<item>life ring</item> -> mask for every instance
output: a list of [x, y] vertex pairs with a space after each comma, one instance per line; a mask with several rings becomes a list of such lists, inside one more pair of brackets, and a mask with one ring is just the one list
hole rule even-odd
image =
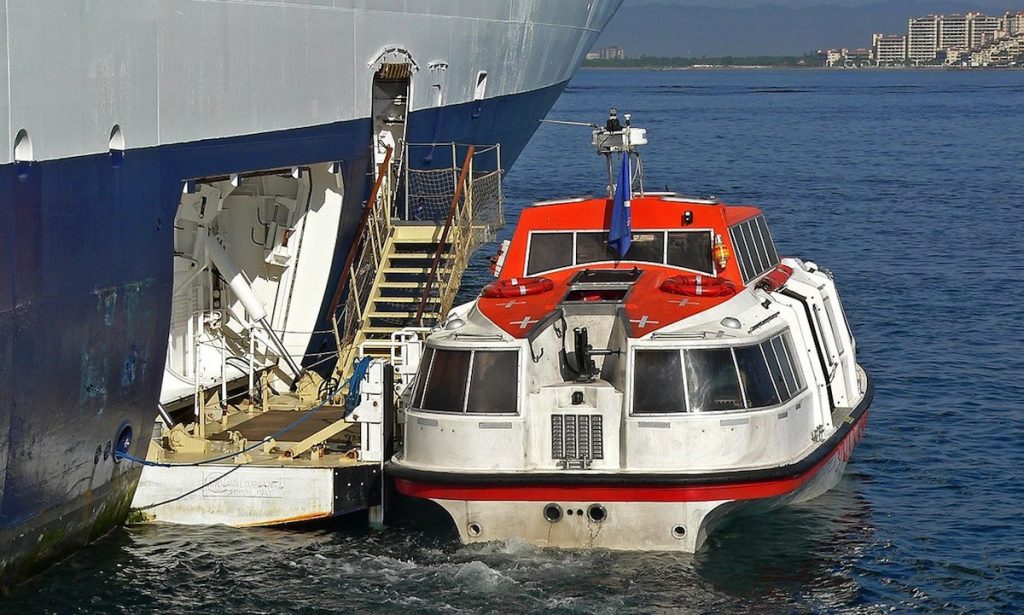
[[668, 278], [661, 284], [660, 289], [664, 292], [687, 296], [716, 297], [733, 296], [737, 291], [737, 287], [733, 282], [724, 278], [696, 274], [694, 275], [679, 275]]
[[512, 278], [496, 281], [484, 287], [481, 296], [485, 298], [508, 298], [539, 294], [553, 290], [555, 284], [547, 277], [525, 277], [523, 278]]

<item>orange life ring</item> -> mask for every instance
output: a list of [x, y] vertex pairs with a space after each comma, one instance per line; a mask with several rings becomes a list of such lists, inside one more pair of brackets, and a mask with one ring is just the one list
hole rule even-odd
[[554, 284], [551, 280], [545, 277], [526, 277], [522, 278], [512, 278], [496, 281], [484, 287], [481, 296], [485, 298], [507, 298], [539, 294], [553, 290]]
[[736, 285], [731, 281], [724, 278], [708, 276], [697, 274], [679, 275], [668, 278], [658, 287], [664, 292], [686, 296], [705, 297], [720, 297], [734, 295], [737, 291]]

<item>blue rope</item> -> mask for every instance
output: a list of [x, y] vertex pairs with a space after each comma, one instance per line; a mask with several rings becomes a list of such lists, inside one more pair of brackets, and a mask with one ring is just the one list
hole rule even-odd
[[360, 401], [360, 385], [365, 376], [372, 358], [367, 355], [357, 362], [352, 375], [348, 382], [348, 392], [345, 398], [345, 411], [344, 418], [347, 418], [354, 410]]

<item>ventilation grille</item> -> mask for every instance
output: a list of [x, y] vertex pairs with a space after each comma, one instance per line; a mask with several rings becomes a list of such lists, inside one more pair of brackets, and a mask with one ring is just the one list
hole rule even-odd
[[553, 459], [568, 460], [597, 459], [603, 459], [603, 424], [602, 417], [597, 415], [555, 414], [551, 416], [551, 455]]

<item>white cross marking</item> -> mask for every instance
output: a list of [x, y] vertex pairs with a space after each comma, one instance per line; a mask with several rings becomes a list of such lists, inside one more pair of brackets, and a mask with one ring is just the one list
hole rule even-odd
[[675, 305], [679, 307], [684, 307], [692, 303], [692, 305], [699, 305], [699, 302], [692, 301], [688, 298], [684, 298], [679, 301], [669, 301], [670, 304]]
[[645, 328], [649, 324], [655, 325], [659, 324], [659, 321], [648, 320], [650, 319], [647, 315], [643, 315], [640, 319], [631, 319], [630, 322], [632, 323], [636, 323], [639, 328]]
[[526, 316], [520, 321], [511, 321], [510, 324], [519, 325], [519, 329], [525, 329], [532, 324], [539, 322], [539, 320], [532, 319], [530, 316]]
[[502, 307], [509, 309], [519, 304], [524, 304], [527, 302], [523, 301], [521, 301], [511, 300], [505, 304], [498, 304]]

